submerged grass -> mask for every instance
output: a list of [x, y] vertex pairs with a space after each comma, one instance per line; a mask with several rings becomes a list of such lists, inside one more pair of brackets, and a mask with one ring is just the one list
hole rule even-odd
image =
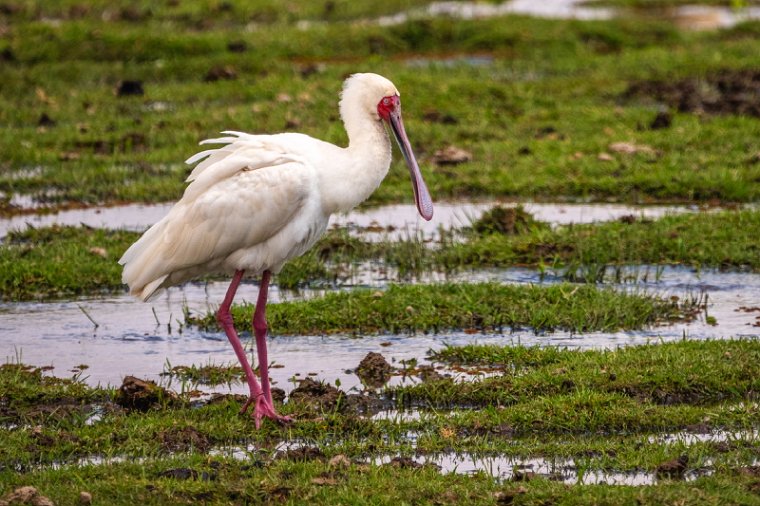
[[[652, 295], [630, 293], [584, 285], [559, 284], [550, 286], [504, 285], [493, 283], [463, 284], [392, 285], [383, 291], [364, 289], [328, 294], [323, 297], [268, 305], [267, 316], [272, 332], [278, 334], [344, 334], [439, 332], [455, 329], [471, 331], [503, 331], [528, 326], [537, 332], [559, 330], [578, 332], [635, 329], [656, 324], [691, 318], [699, 310], [699, 301], [663, 299]], [[243, 328], [248, 325], [253, 308], [246, 304], [233, 306], [233, 320]], [[211, 312], [198, 318], [189, 315], [186, 324], [217, 328], [215, 314]]]
[[[467, 402], [472, 409], [423, 410], [419, 419], [391, 421], [360, 416], [350, 409], [324, 410], [290, 400], [279, 409], [298, 418], [288, 429], [267, 422], [257, 431], [248, 417], [236, 415], [240, 403], [232, 398], [196, 407], [180, 402], [158, 404], [146, 412], [120, 408], [115, 390], [89, 387], [78, 380], [56, 379], [37, 369], [15, 364], [0, 367], [0, 496], [22, 485], [36, 486], [42, 494], [62, 504], [76, 503], [80, 491], [90, 492], [95, 500], [112, 504], [202, 502], [210, 504], [272, 500], [328, 504], [370, 501], [389, 504], [407, 501], [412, 495], [423, 504], [498, 504], [511, 494], [522, 502], [628, 503], [635, 497], [641, 505], [694, 496], [707, 503], [754, 503], [758, 478], [753, 464], [760, 446], [757, 436], [757, 381], [751, 371], [760, 357], [760, 342], [756, 340], [684, 342], [591, 352], [517, 347], [471, 347], [445, 350], [436, 356], [440, 360], [505, 366], [504, 383], [483, 382], [452, 384], [431, 381], [426, 388], [463, 393], [454, 403]], [[493, 479], [487, 472], [464, 475], [401, 463], [385, 466], [373, 463], [379, 456], [458, 454], [481, 458], [545, 459], [548, 463], [568, 461], [580, 481], [585, 472], [654, 473], [664, 463], [686, 455], [688, 473], [703, 470], [712, 474], [689, 482], [661, 479], [643, 488], [602, 485], [566, 485], [540, 474], [519, 485]], [[689, 443], [669, 442], [656, 436], [659, 430], [692, 432], [731, 431], [747, 434], [718, 444], [708, 440]], [[629, 391], [610, 389], [610, 382], [642, 391], [669, 392], [678, 399], [666, 403]], [[516, 400], [508, 404], [469, 395], [474, 390], [512, 393]], [[415, 388], [393, 388], [387, 393], [410, 400]], [[222, 449], [249, 448], [238, 458], [228, 457]], [[700, 395], [680, 395], [685, 385], [693, 384]], [[393, 488], [394, 493], [378, 495], [379, 487]], [[296, 450], [286, 453], [281, 440]], [[413, 402], [435, 404], [416, 397]]]

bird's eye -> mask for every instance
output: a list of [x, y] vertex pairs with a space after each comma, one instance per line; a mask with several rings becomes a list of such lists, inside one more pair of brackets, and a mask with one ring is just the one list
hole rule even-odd
[[383, 104], [387, 106], [391, 104], [390, 98], [386, 97], [383, 100]]

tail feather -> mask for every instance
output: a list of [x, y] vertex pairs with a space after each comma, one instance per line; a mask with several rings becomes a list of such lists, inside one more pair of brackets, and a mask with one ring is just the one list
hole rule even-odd
[[166, 271], [166, 265], [162, 263], [163, 230], [164, 226], [163, 221], [150, 228], [138, 241], [131, 245], [119, 260], [119, 264], [123, 265], [122, 282], [129, 286], [131, 294], [136, 296], [145, 301], [157, 292], [170, 273]]

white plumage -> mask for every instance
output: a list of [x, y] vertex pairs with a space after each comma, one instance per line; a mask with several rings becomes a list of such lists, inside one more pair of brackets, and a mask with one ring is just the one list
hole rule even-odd
[[[243, 271], [251, 275], [266, 275], [262, 288], [265, 302], [269, 273], [277, 273], [287, 261], [306, 252], [324, 232], [331, 213], [348, 211], [366, 199], [379, 185], [387, 173], [391, 160], [391, 144], [382, 121], [387, 121], [409, 165], [417, 206], [424, 218], [432, 219], [432, 203], [403, 128], [398, 91], [390, 81], [376, 74], [355, 74], [345, 81], [339, 110], [349, 138], [349, 147], [341, 148], [302, 134], [253, 135], [237, 132], [222, 132], [228, 136], [202, 142], [224, 146], [200, 152], [187, 160], [188, 164], [198, 163], [188, 178], [188, 185], [183, 196], [163, 219], [154, 225], [124, 253], [119, 262], [124, 265], [123, 280], [137, 297], [146, 300], [168, 287], [202, 275], [217, 273], [236, 274], [225, 302], [231, 302]], [[269, 406], [260, 407], [257, 400], [255, 415], [280, 419]], [[223, 324], [228, 336], [235, 347], [234, 329]], [[252, 397], [261, 395], [248, 376]], [[266, 395], [270, 389], [262, 374]]]

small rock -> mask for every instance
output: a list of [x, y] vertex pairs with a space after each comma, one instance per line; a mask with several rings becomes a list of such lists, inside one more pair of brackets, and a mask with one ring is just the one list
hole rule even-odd
[[81, 491], [80, 494], [79, 499], [79, 503], [83, 505], [88, 505], [92, 504], [92, 494], [88, 492], [84, 491]]
[[276, 97], [276, 101], [282, 103], [292, 102], [292, 98], [289, 94], [285, 93], [279, 93]]
[[601, 161], [614, 161], [614, 157], [608, 153], [606, 152], [601, 152], [597, 155], [597, 159]]
[[89, 252], [95, 255], [99, 256], [103, 258], [107, 258], [107, 252], [105, 248], [99, 247], [91, 247], [90, 249], [89, 247]]
[[471, 153], [455, 146], [449, 146], [443, 149], [437, 150], [434, 154], [432, 158], [433, 163], [440, 165], [455, 165], [471, 161], [473, 157]]
[[120, 82], [116, 92], [118, 96], [144, 95], [144, 90], [142, 81], [136, 80], [124, 80]]
[[612, 151], [623, 154], [636, 154], [640, 153], [653, 155], [657, 153], [655, 149], [649, 146], [645, 145], [636, 144], [632, 142], [617, 142], [609, 145], [609, 149]]

